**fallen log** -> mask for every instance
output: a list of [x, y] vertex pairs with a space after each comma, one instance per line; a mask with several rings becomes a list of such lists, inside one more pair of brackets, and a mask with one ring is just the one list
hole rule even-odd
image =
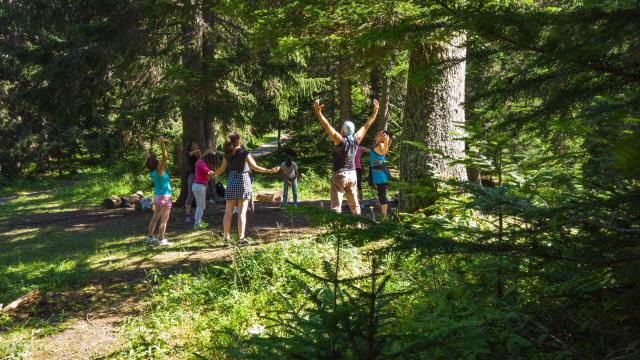
[[[37, 289], [30, 291], [24, 295], [15, 300], [6, 306], [1, 308], [0, 312], [5, 313], [16, 309], [23, 303], [27, 301], [31, 301], [35, 300], [40, 297], [40, 291]], [[2, 306], [0, 303], [0, 307]]]
[[261, 202], [266, 202], [277, 203], [282, 202], [282, 192], [278, 191], [279, 192], [269, 193], [258, 193], [256, 196], [256, 201]]

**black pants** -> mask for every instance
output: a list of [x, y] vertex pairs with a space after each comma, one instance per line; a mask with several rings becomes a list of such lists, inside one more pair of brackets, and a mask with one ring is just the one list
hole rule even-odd
[[381, 205], [385, 205], [389, 203], [387, 196], [387, 184], [385, 183], [383, 184], [377, 184], [376, 187], [378, 194], [378, 198]]
[[[361, 169], [356, 169], [357, 181], [357, 189], [359, 194], [362, 193], [362, 169], [360, 168]], [[362, 200], [361, 198], [360, 200]]]

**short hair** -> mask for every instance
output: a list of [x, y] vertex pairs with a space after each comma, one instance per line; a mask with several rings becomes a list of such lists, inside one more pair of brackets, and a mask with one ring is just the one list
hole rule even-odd
[[159, 160], [153, 154], [146, 159], [146, 166], [150, 171], [153, 170], [157, 169], [157, 168], [159, 164]]

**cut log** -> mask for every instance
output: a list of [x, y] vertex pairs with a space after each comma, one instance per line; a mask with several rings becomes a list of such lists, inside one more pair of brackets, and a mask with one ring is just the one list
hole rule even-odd
[[30, 291], [24, 295], [20, 297], [1, 309], [0, 311], [4, 313], [7, 312], [14, 310], [20, 306], [23, 303], [27, 301], [31, 301], [35, 300], [40, 297], [40, 293], [39, 290], [35, 289]]
[[282, 192], [278, 191], [279, 192], [269, 193], [258, 193], [256, 196], [256, 201], [262, 202], [266, 202], [277, 203], [282, 202]]
[[122, 201], [120, 197], [113, 195], [109, 197], [105, 199], [104, 198], [103, 204], [106, 208], [110, 208], [111, 209], [120, 207], [122, 203]]

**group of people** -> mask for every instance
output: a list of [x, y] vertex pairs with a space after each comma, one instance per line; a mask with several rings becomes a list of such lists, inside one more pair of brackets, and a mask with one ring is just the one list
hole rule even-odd
[[[196, 206], [193, 222], [194, 229], [205, 229], [210, 225], [203, 221], [203, 216], [206, 206], [207, 189], [215, 189], [215, 185], [211, 185], [212, 180], [226, 171], [228, 172], [228, 182], [224, 195], [226, 204], [223, 222], [223, 235], [226, 242], [231, 240], [231, 224], [234, 211], [238, 213], [237, 226], [239, 245], [245, 245], [246, 213], [249, 202], [253, 195], [250, 171], [270, 174], [281, 173], [283, 178], [283, 203], [288, 204], [288, 189], [292, 189], [294, 206], [298, 204], [297, 183], [299, 175], [297, 164], [293, 160], [293, 154], [289, 154], [284, 162], [279, 166], [269, 169], [259, 166], [249, 152], [244, 149], [239, 133], [231, 133], [224, 144], [224, 154], [221, 165], [216, 168], [216, 153], [212, 146], [202, 153], [197, 143], [192, 144], [188, 153], [189, 162], [188, 193], [186, 205], [187, 221], [191, 222], [192, 203], [195, 198]], [[386, 129], [375, 134], [373, 146], [369, 149], [359, 145], [376, 118], [379, 106], [376, 99], [373, 103], [373, 112], [364, 125], [356, 131], [353, 121], [345, 121], [339, 133], [332, 127], [322, 113], [323, 106], [317, 99], [314, 104], [314, 111], [320, 123], [332, 139], [334, 144], [332, 155], [333, 164], [331, 182], [331, 207], [334, 212], [341, 213], [343, 196], [346, 195], [352, 213], [357, 215], [361, 213], [359, 199], [362, 195], [362, 170], [360, 158], [363, 153], [369, 153], [369, 182], [376, 187], [383, 217], [387, 217], [387, 182], [391, 179], [385, 164], [385, 157], [391, 144], [391, 135]], [[147, 153], [146, 166], [154, 186], [154, 213], [149, 224], [146, 242], [151, 245], [168, 245], [172, 244], [166, 238], [166, 229], [172, 207], [170, 178], [166, 170], [168, 155], [165, 139], [160, 137], [162, 153], [161, 159]], [[155, 236], [157, 226], [159, 237]]]

